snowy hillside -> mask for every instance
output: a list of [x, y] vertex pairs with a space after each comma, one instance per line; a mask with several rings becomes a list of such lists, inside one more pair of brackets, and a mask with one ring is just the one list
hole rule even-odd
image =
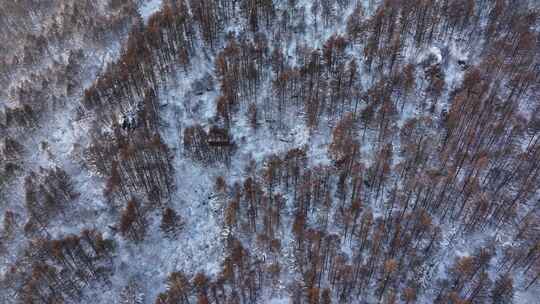
[[0, 7], [0, 38], [13, 44], [0, 48], [0, 160], [0, 303], [120, 303], [124, 304], [231, 303], [536, 303], [540, 295], [540, 6], [534, 1], [493, 0], [403, 1], [349, 0], [147, 0], [51, 1], [8, 1]]

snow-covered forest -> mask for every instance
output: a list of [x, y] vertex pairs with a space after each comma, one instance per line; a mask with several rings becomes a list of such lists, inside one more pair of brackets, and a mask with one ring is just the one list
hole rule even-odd
[[351, 303], [540, 304], [540, 4], [535, 0], [0, 0], [0, 303], [43, 304], [93, 303], [146, 304]]

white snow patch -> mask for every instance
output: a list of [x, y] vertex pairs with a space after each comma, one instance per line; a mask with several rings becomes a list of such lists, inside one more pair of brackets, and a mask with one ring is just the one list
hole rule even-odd
[[439, 64], [443, 61], [442, 53], [440, 48], [435, 46], [430, 46], [429, 48], [425, 50], [420, 52], [418, 63], [420, 63], [426, 60], [431, 57], [435, 58], [435, 60], [434, 64]]
[[151, 15], [159, 10], [161, 6], [162, 2], [162, 0], [148, 0], [148, 1], [142, 4], [139, 10], [139, 12], [144, 20], [146, 22]]

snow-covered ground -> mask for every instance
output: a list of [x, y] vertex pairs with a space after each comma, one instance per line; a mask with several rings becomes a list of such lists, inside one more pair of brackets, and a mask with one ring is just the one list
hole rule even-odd
[[162, 4], [162, 0], [143, 0], [143, 2], [139, 9], [140, 15], [146, 22], [148, 19], [151, 15], [159, 10]]
[[[84, 89], [92, 85], [98, 75], [103, 73], [107, 64], [115, 61], [121, 53], [121, 42], [117, 41], [102, 49], [89, 49], [80, 68], [85, 71], [76, 94], [65, 99], [63, 108], [52, 113], [48, 121], [24, 141], [26, 145], [34, 148], [25, 159], [25, 172], [35, 171], [40, 167], [49, 168], [62, 167], [72, 179], [80, 195], [73, 203], [70, 218], [55, 221], [49, 231], [50, 237], [57, 238], [70, 234], [79, 234], [83, 229], [94, 228], [104, 233], [104, 237], [115, 241], [114, 272], [108, 286], [89, 286], [85, 291], [85, 303], [118, 303], [120, 292], [132, 279], [142, 283], [140, 292], [145, 295], [145, 303], [154, 303], [157, 294], [166, 290], [165, 280], [172, 271], [182, 271], [191, 276], [201, 272], [211, 277], [218, 277], [225, 255], [225, 238], [230, 232], [224, 229], [222, 213], [226, 202], [215, 197], [214, 184], [217, 177], [222, 176], [231, 184], [237, 182], [241, 184], [247, 176], [244, 169], [251, 159], [261, 168], [270, 155], [281, 155], [294, 148], [306, 148], [310, 169], [320, 165], [332, 165], [328, 150], [332, 137], [332, 129], [336, 123], [335, 119], [323, 119], [318, 130], [310, 130], [301, 107], [290, 106], [284, 115], [284, 126], [279, 129], [262, 120], [258, 129], [254, 131], [243, 108], [234, 115], [230, 131], [237, 148], [228, 167], [222, 164], [206, 165], [191, 160], [183, 150], [183, 129], [197, 123], [207, 128], [213, 124], [216, 116], [215, 103], [220, 94], [214, 69], [215, 54], [198, 51], [192, 59], [189, 72], [179, 71], [158, 93], [162, 125], [159, 131], [172, 155], [175, 190], [168, 205], [184, 219], [184, 229], [176, 241], [165, 238], [160, 230], [161, 212], [152, 212], [148, 218], [147, 236], [142, 244], [128, 241], [109, 227], [118, 221], [118, 212], [111, 209], [103, 195], [106, 179], [90, 170], [80, 159], [83, 148], [88, 145], [92, 121], [78, 118], [79, 104], [84, 95]], [[412, 46], [404, 48], [402, 61], [418, 64], [424, 61], [431, 55], [442, 68], [445, 79], [445, 89], [434, 111], [434, 118], [449, 108], [450, 92], [460, 86], [465, 73], [459, 62], [474, 65], [474, 49], [457, 40], [417, 49]], [[292, 67], [297, 66], [296, 49], [300, 44], [319, 50], [332, 34], [345, 34], [347, 30], [347, 18], [354, 10], [353, 2], [343, 10], [332, 27], [325, 27], [319, 19], [311, 14], [313, 1], [301, 0], [296, 4], [306, 12], [306, 32], [293, 34], [290, 41], [284, 42], [285, 56]], [[480, 246], [493, 239], [495, 231], [487, 230], [482, 233], [464, 236], [451, 225], [443, 228], [442, 249], [437, 256], [440, 262], [434, 266], [433, 281], [446, 275], [445, 271], [458, 257], [470, 255]], [[280, 278], [280, 290], [266, 293], [263, 302], [274, 304], [291, 303], [286, 290], [297, 274], [293, 249], [295, 240], [290, 230], [278, 232], [283, 248], [281, 260], [284, 270]], [[10, 210], [25, 215], [23, 179], [6, 196], [11, 202], [0, 205], [0, 211]], [[368, 130], [360, 148], [362, 162], [367, 166], [374, 164], [378, 145], [375, 132]], [[396, 127], [401, 128], [409, 118], [416, 118], [425, 113], [417, 104], [408, 103], [396, 121]], [[0, 274], [7, 274], [9, 265], [14, 262], [25, 244], [22, 239], [9, 250], [6, 260], [0, 261]], [[138, 10], [145, 21], [162, 7], [162, 0], [144, 0]], [[514, 299], [516, 303], [533, 303], [540, 293], [537, 287], [526, 290], [518, 287]], [[193, 83], [207, 76], [212, 75], [215, 83], [213, 89], [198, 95], [192, 89]], [[273, 95], [271, 79], [265, 79], [254, 102], [260, 104]], [[362, 61], [363, 43], [357, 43], [347, 49], [347, 54]], [[374, 82], [373, 75], [361, 67], [361, 84], [367, 87]], [[376, 216], [385, 213], [382, 203], [375, 202], [371, 207]], [[292, 227], [292, 208], [289, 201], [285, 223], [285, 227]], [[343, 252], [352, 256], [354, 249], [349, 241], [340, 246]], [[366, 14], [372, 14], [376, 5], [370, 1], [363, 1]], [[398, 152], [401, 147], [397, 143], [394, 147], [394, 165], [402, 160]], [[498, 234], [497, 243], [509, 243], [510, 235]], [[419, 90], [415, 96], [418, 100], [427, 100], [426, 93]], [[417, 71], [415, 76], [418, 83], [424, 82], [422, 71]], [[239, 24], [231, 24], [228, 29], [239, 31]], [[423, 301], [428, 303], [433, 295], [428, 293]], [[338, 232], [337, 228], [331, 226], [328, 232]], [[498, 275], [491, 270], [490, 275], [493, 280]], [[515, 286], [520, 287], [525, 283], [517, 281]], [[257, 248], [250, 248], [257, 254]]]

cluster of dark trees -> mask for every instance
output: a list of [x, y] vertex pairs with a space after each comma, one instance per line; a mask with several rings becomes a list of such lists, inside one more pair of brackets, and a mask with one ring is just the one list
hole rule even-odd
[[0, 187], [4, 187], [4, 185], [8, 183], [9, 179], [14, 176], [17, 172], [21, 170], [24, 162], [25, 149], [24, 146], [14, 139], [9, 136], [5, 136], [0, 143], [0, 162], [3, 164], [0, 168]]
[[[341, 170], [331, 166], [306, 169], [306, 153], [301, 150], [291, 150], [283, 158], [271, 157], [258, 176], [246, 180], [243, 186], [234, 185], [230, 191], [234, 196], [227, 207], [224, 222], [234, 233], [249, 238], [247, 248], [257, 248], [266, 252], [267, 266], [283, 264], [283, 245], [292, 246], [295, 270], [302, 280], [298, 282], [300, 288], [294, 296], [299, 301], [327, 296], [347, 302], [359, 297], [363, 298], [374, 296], [381, 298], [406, 289], [408, 293], [420, 291], [419, 283], [433, 262], [440, 245], [441, 232], [439, 227], [433, 225], [430, 215], [425, 211], [390, 213], [384, 217], [375, 217], [370, 206], [365, 204], [365, 185], [358, 164], [348, 174], [346, 166]], [[288, 231], [294, 235], [294, 243], [281, 245], [279, 236]], [[350, 247], [353, 255], [343, 253], [343, 246]], [[369, 294], [366, 290], [375, 290], [375, 294]], [[410, 268], [403, 265], [417, 265]]]
[[[127, 1], [121, 5], [103, 9], [96, 1], [67, 1], [60, 5], [52, 1], [37, 1], [31, 0], [5, 3], [0, 10], [0, 36], [3, 41], [9, 41], [13, 43], [4, 43], [1, 48], [2, 55], [0, 67], [0, 82], [5, 89], [1, 94], [2, 98], [9, 98], [16, 101], [11, 107], [28, 112], [24, 107], [30, 106], [35, 115], [44, 116], [48, 110], [57, 110], [66, 96], [71, 96], [80, 90], [81, 80], [86, 74], [79, 64], [85, 57], [85, 49], [94, 49], [108, 45], [115, 39], [125, 34], [126, 30], [137, 14], [135, 2]], [[67, 60], [59, 59], [55, 53], [59, 50], [70, 51]]]
[[69, 176], [66, 172], [57, 167], [52, 169], [41, 169], [38, 174], [31, 172], [26, 176], [24, 181], [25, 195], [25, 205], [29, 218], [25, 226], [25, 233], [31, 235], [47, 233], [47, 228], [50, 222], [59, 216], [65, 215], [66, 209], [72, 207], [72, 203], [78, 195]]
[[234, 143], [229, 135], [228, 130], [214, 126], [213, 125], [207, 133], [201, 125], [194, 125], [184, 129], [183, 140], [184, 150], [186, 154], [194, 160], [204, 163], [211, 163], [218, 162], [228, 164], [230, 163], [231, 156], [234, 151]]
[[[167, 282], [167, 291], [158, 297], [157, 303], [186, 303], [193, 297], [200, 303], [251, 303], [260, 301], [266, 285], [277, 289], [283, 268], [293, 267], [296, 281], [287, 286], [295, 303], [331, 303], [332, 299], [343, 302], [353, 302], [357, 299], [370, 299], [387, 303], [413, 303], [427, 292], [432, 294], [434, 303], [511, 303], [514, 291], [512, 274], [516, 269], [527, 278], [527, 287], [533, 286], [538, 278], [538, 249], [533, 239], [529, 246], [508, 247], [502, 253], [493, 240], [483, 245], [469, 256], [463, 256], [448, 264], [444, 278], [426, 285], [442, 262], [441, 257], [443, 232], [440, 225], [441, 217], [424, 206], [421, 197], [414, 195], [416, 190], [410, 189], [406, 192], [396, 189], [391, 190], [382, 210], [373, 211], [373, 195], [380, 191], [377, 182], [368, 185], [366, 177], [370, 170], [358, 162], [349, 167], [330, 166], [307, 168], [306, 150], [294, 149], [281, 156], [270, 156], [261, 169], [246, 168], [247, 177], [243, 184], [228, 185], [222, 177], [217, 180], [215, 190], [230, 197], [223, 212], [223, 224], [229, 233], [226, 243], [228, 254], [223, 263], [220, 275], [214, 279], [198, 274], [191, 278], [182, 273], [172, 273]], [[528, 234], [538, 229], [538, 222], [533, 223], [534, 216], [530, 214], [519, 230], [516, 240], [524, 241]], [[496, 263], [497, 275], [494, 279], [488, 273], [498, 253], [500, 262]], [[282, 236], [290, 232], [294, 237], [292, 244], [282, 244]], [[291, 266], [283, 258], [290, 251], [293, 257]], [[476, 217], [477, 222], [488, 221], [488, 218]], [[457, 227], [467, 227], [466, 222]]]
[[44, 238], [36, 238], [32, 240], [28, 247], [21, 255], [20, 259], [6, 273], [6, 277], [2, 282], [2, 290], [8, 294], [2, 295], [7, 299], [17, 299], [18, 303], [62, 303], [68, 300], [73, 300], [77, 301], [82, 299], [84, 289], [94, 283], [110, 284], [108, 278], [112, 272], [114, 247], [111, 240], [104, 239], [100, 233], [94, 230], [83, 230], [80, 235], [71, 235], [60, 239]]
[[82, 93], [83, 79], [89, 75], [93, 69], [83, 68], [95, 50], [103, 48], [126, 34], [138, 13], [135, 1], [113, 1], [106, 3], [95, 1], [25, 1], [5, 1], [0, 8], [0, 36], [3, 42], [0, 48], [0, 100], [0, 207], [3, 211], [3, 219], [0, 228], [0, 257], [3, 269], [0, 280], [0, 303], [62, 303], [70, 301], [83, 302], [83, 291], [93, 283], [105, 284], [112, 273], [114, 247], [112, 241], [104, 239], [99, 231], [85, 229], [78, 235], [58, 236], [57, 226], [73, 219], [73, 215], [80, 206], [76, 205], [79, 194], [71, 177], [57, 164], [49, 168], [36, 167], [35, 161], [36, 153], [47, 150], [47, 139], [41, 141], [42, 131], [57, 122], [53, 117], [60, 112], [67, 117], [67, 101], [72, 101]]
[[0, 39], [5, 42], [0, 47], [1, 56], [0, 61], [0, 100], [0, 136], [2, 140], [0, 172], [0, 195], [12, 188], [31, 164], [23, 159], [32, 153], [24, 154], [23, 151], [35, 151], [34, 143], [29, 143], [25, 140], [40, 135], [41, 128], [48, 126], [53, 116], [65, 109], [68, 101], [81, 94], [84, 77], [88, 77], [89, 69], [83, 67], [96, 50], [108, 45], [126, 33], [137, 14], [136, 6], [133, 1], [126, 1], [122, 4], [101, 6], [97, 1], [65, 1], [61, 5], [53, 1], [12, 1], [4, 3], [0, 9]]

